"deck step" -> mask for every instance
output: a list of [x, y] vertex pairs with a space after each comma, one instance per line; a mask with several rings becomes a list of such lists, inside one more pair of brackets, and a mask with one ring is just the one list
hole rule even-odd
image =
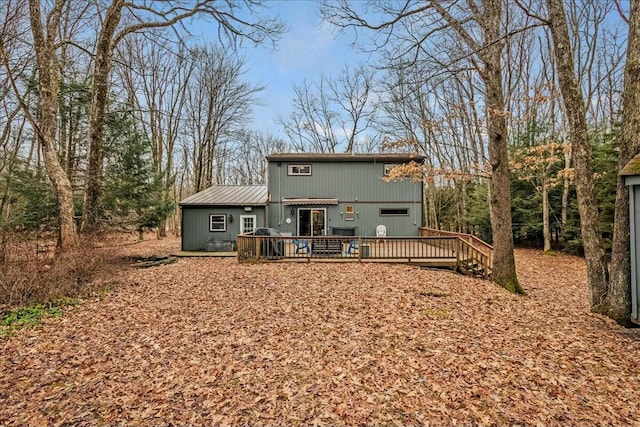
[[481, 264], [476, 260], [472, 258], [460, 260], [460, 264], [459, 268], [461, 272], [467, 275], [479, 277], [485, 277], [485, 266]]

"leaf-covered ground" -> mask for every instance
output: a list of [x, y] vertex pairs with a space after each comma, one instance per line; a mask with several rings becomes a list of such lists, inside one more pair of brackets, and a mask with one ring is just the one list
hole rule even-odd
[[[534, 251], [518, 251], [517, 259], [520, 278], [529, 295], [523, 298], [511, 295], [491, 283], [445, 271], [426, 270], [404, 265], [322, 263], [239, 265], [235, 259], [189, 258], [155, 268], [126, 271], [110, 279], [119, 282], [106, 298], [89, 301], [66, 312], [64, 318], [47, 320], [41, 328], [21, 331], [0, 342], [0, 424], [16, 425], [65, 424], [92, 425], [312, 425], [467, 425], [471, 424], [568, 425], [640, 425], [640, 336], [589, 312], [583, 260], [568, 256], [544, 256]], [[168, 241], [126, 246], [127, 252], [156, 253], [164, 248]]]

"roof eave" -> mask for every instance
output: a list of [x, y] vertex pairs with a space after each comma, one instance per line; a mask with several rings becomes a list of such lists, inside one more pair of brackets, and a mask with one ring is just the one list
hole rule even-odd
[[266, 157], [268, 162], [283, 161], [305, 161], [328, 162], [378, 162], [382, 161], [397, 162], [411, 162], [409, 161], [421, 162], [425, 160], [426, 156], [411, 154], [399, 153], [354, 155], [344, 154], [302, 153], [276, 153]]
[[186, 206], [191, 207], [242, 207], [246, 206], [257, 207], [264, 207], [268, 203], [254, 203], [232, 204], [210, 203], [178, 203], [178, 206], [182, 207]]

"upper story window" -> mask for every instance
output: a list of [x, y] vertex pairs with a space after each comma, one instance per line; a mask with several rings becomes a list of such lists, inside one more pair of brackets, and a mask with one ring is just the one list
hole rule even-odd
[[210, 217], [210, 225], [209, 229], [211, 232], [218, 231], [226, 231], [226, 215], [222, 214], [211, 214]]
[[288, 171], [287, 171], [289, 176], [310, 176], [311, 174], [311, 165], [307, 164], [289, 164], [288, 167]]
[[384, 166], [383, 175], [385, 176], [389, 176], [391, 171], [394, 167], [398, 166], [398, 164], [392, 163], [385, 163]]

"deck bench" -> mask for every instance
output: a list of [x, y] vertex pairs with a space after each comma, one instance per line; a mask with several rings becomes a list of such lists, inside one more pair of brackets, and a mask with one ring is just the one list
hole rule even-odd
[[311, 251], [312, 255], [342, 255], [342, 238], [328, 238], [326, 239], [314, 239], [312, 243], [312, 249]]

